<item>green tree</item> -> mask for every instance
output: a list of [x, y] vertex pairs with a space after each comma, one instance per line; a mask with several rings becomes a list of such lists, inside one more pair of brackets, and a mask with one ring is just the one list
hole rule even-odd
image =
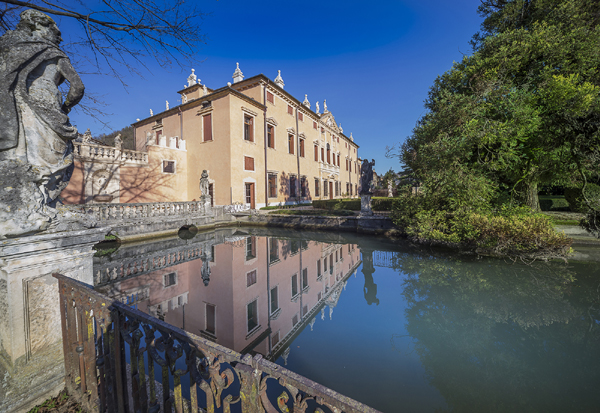
[[474, 52], [437, 79], [431, 89], [426, 104], [428, 111], [419, 121], [412, 135], [402, 147], [401, 160], [422, 183], [425, 195], [438, 206], [450, 211], [486, 209], [506, 192], [513, 200], [528, 205], [534, 212], [539, 210], [538, 187], [543, 184], [583, 185], [594, 175], [600, 151], [600, 53], [600, 26], [596, 0], [495, 0], [482, 2], [479, 11], [485, 17], [481, 32], [473, 37]]

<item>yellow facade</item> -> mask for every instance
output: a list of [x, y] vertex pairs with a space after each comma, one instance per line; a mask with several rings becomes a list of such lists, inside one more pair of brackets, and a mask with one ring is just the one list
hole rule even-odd
[[[214, 205], [225, 205], [236, 203], [249, 204], [253, 207], [308, 202], [312, 200], [357, 196], [359, 179], [358, 144], [344, 134], [329, 111], [319, 114], [286, 92], [282, 83], [277, 84], [262, 74], [243, 80], [238, 77], [236, 82], [217, 90], [209, 89], [194, 80], [188, 83], [188, 87], [178, 92], [183, 104], [134, 123], [137, 151], [146, 151], [154, 157], [165, 157], [174, 145], [186, 155], [186, 160], [174, 172], [182, 177], [171, 181], [178, 187], [168, 190], [172, 201], [189, 201], [200, 197], [199, 181], [202, 170], [208, 170]], [[164, 198], [153, 188], [147, 188], [147, 200], [155, 191], [157, 200]]]

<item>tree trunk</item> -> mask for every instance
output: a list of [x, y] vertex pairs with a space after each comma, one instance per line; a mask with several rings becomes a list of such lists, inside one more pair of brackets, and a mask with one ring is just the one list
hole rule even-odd
[[527, 182], [523, 184], [522, 189], [522, 195], [523, 199], [522, 200], [524, 204], [531, 208], [532, 212], [540, 212], [540, 207], [538, 193], [538, 185], [537, 181], [535, 182]]

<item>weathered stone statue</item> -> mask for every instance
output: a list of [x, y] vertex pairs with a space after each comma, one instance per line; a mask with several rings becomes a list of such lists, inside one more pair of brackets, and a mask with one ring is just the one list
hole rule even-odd
[[211, 197], [209, 193], [209, 176], [207, 170], [203, 170], [200, 181], [201, 200], [206, 212], [211, 206]]
[[[0, 39], [0, 161], [0, 239], [34, 233], [47, 229], [58, 213], [54, 208], [58, 195], [67, 185], [73, 170], [73, 145], [71, 141], [77, 137], [77, 129], [69, 123], [68, 113], [83, 97], [85, 87], [65, 53], [58, 47], [63, 38], [55, 22], [48, 16], [36, 10], [26, 10], [21, 13], [21, 19], [15, 30], [6, 32]], [[66, 79], [69, 83], [69, 90], [64, 103], [58, 88]]]
[[360, 195], [372, 195], [373, 177], [373, 166], [375, 165], [375, 161], [376, 160], [372, 159], [372, 163], [365, 159], [362, 163], [361, 168], [361, 186]]
[[393, 197], [393, 189], [392, 182], [390, 179], [388, 182], [388, 197]]

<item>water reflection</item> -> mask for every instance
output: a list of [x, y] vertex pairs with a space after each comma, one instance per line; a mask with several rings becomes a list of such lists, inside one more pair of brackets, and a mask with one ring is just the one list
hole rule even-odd
[[254, 228], [236, 228], [134, 245], [125, 245], [110, 255], [95, 258], [96, 285], [105, 293], [183, 329], [243, 353], [260, 354], [314, 380], [383, 411], [534, 411], [595, 411], [600, 404], [600, 269], [594, 264], [537, 263], [530, 265], [487, 259], [466, 258], [416, 249], [403, 242], [390, 242], [377, 238], [345, 234], [295, 232]]
[[272, 360], [284, 355], [291, 339], [308, 325], [313, 326], [316, 315], [328, 306], [330, 319], [347, 277], [355, 271], [360, 262], [360, 252], [355, 244], [341, 244], [337, 241], [325, 242], [290, 237], [285, 231], [273, 236], [256, 235], [252, 232], [237, 229], [221, 231], [210, 235], [200, 234], [192, 240], [186, 237], [123, 247], [113, 257], [98, 257], [95, 267], [97, 288], [111, 297], [133, 306], [178, 327], [243, 353], [260, 354]]

